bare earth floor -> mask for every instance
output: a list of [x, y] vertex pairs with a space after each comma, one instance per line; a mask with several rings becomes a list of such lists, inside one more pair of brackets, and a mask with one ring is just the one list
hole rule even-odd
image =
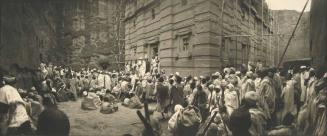
[[[73, 136], [121, 136], [125, 134], [130, 134], [134, 136], [139, 136], [144, 127], [137, 115], [135, 109], [130, 109], [123, 106], [119, 105], [119, 109], [117, 112], [110, 114], [103, 114], [98, 111], [100, 110], [86, 111], [81, 109], [81, 100], [75, 102], [69, 101], [71, 102], [64, 102], [59, 104], [59, 109], [65, 112], [69, 117], [71, 129], [70, 130], [70, 135]], [[162, 121], [161, 126], [164, 136], [169, 135], [167, 131], [167, 121]], [[153, 104], [149, 106], [154, 106]]]

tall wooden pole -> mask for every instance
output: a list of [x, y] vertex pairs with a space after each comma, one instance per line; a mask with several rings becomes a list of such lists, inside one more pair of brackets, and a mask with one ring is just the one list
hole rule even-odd
[[[277, 59], [280, 57], [280, 36], [277, 36]], [[277, 34], [279, 34], [279, 26], [278, 19], [279, 21], [279, 16], [277, 16], [276, 20], [277, 30]], [[275, 60], [277, 61], [279, 60]]]
[[118, 12], [117, 15], [118, 15], [117, 22], [118, 20], [117, 29], [117, 39], [118, 53], [119, 53], [118, 56], [118, 63], [117, 63], [119, 71], [121, 70], [120, 64], [121, 60], [121, 52], [120, 37], [120, 31], [121, 15], [120, 11], [121, 13], [121, 8], [122, 0], [119, 0], [119, 4], [117, 12]]
[[0, 51], [2, 47], [2, 0], [0, 0]]
[[[234, 0], [234, 6], [233, 21], [234, 33], [238, 34], [237, 28], [238, 30], [237, 25], [237, 20], [236, 16], [237, 12], [237, 0]], [[238, 52], [238, 48], [237, 46], [238, 42], [237, 40], [238, 40], [236, 36], [235, 39], [235, 60], [234, 65], [236, 68], [238, 60], [238, 54], [237, 56]]]
[[300, 15], [298, 19], [295, 27], [290, 38], [289, 39], [282, 55], [279, 61], [278, 66], [279, 68], [284, 58], [286, 52], [294, 36], [298, 26], [305, 10], [308, 4], [309, 0], [307, 0], [307, 1], [304, 6]]
[[[272, 52], [271, 47], [272, 49], [271, 44], [271, 37], [267, 37], [270, 38], [268, 40], [269, 50], [268, 48], [269, 54], [268, 52], [269, 58], [268, 56], [269, 60], [269, 65], [272, 65], [273, 60], [272, 57]], [[267, 17], [269, 25], [269, 30], [272, 30], [271, 15], [269, 8], [269, 2], [268, 5], [267, 9], [268, 15], [267, 16], [269, 17]], [[267, 33], [270, 34], [270, 31]]]
[[260, 55], [261, 58], [264, 54], [263, 55], [264, 45], [265, 47], [264, 42], [263, 36], [264, 32], [264, 17], [263, 12], [264, 14], [263, 10], [264, 0], [261, 0], [261, 19], [262, 23], [261, 28], [261, 47], [260, 48], [262, 49], [260, 53], [261, 55], [262, 53], [262, 56]]
[[[226, 56], [222, 54], [227, 52], [223, 51], [225, 50], [226, 46], [225, 48], [224, 32], [224, 12], [225, 0], [222, 0], [221, 13], [220, 19], [221, 33], [221, 48], [220, 53], [222, 66], [220, 67], [223, 68], [224, 64], [224, 56]], [[224, 50], [222, 50], [222, 48], [223, 46], [224, 48], [223, 48]]]

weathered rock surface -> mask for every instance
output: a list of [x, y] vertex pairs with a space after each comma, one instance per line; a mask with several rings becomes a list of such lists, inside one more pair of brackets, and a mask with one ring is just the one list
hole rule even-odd
[[0, 63], [2, 68], [7, 69], [16, 64], [18, 67], [35, 68], [39, 64], [41, 60], [55, 59], [57, 57], [61, 57], [56, 50], [60, 50], [57, 41], [57, 20], [58, 10], [55, 4], [51, 4], [50, 2], [38, 2], [34, 3], [28, 2], [16, 1], [1, 1], [1, 36]]
[[1, 0], [0, 9], [1, 13], [0, 28], [1, 33], [0, 44], [0, 68], [9, 71], [14, 66], [20, 68], [35, 69], [40, 62], [51, 62], [58, 65], [65, 65], [78, 69], [84, 66], [100, 67], [105, 64], [111, 69], [117, 68], [115, 56], [118, 54], [118, 46], [117, 35], [121, 36], [124, 32], [122, 27], [117, 27], [117, 19], [118, 15], [124, 15], [122, 10], [116, 10], [121, 7], [120, 0], [55, 0]]
[[314, 0], [313, 2], [312, 0], [311, 11], [311, 15], [310, 22], [311, 20], [310, 29], [311, 29], [310, 33], [311, 49], [311, 53], [313, 60], [313, 65], [316, 66], [320, 66], [322, 65], [327, 66], [327, 32], [326, 34], [327, 28], [327, 15], [326, 17], [327, 10], [326, 5], [327, 7], [327, 1], [325, 0]]
[[[279, 60], [284, 51], [288, 41], [294, 29], [298, 19], [301, 13], [293, 10], [280, 10], [278, 11], [273, 11], [274, 17], [275, 22], [276, 20], [276, 24], [274, 29], [276, 34], [280, 34], [279, 39], [275, 36], [275, 40], [277, 52], [277, 58], [279, 62]], [[307, 58], [310, 58], [310, 45], [309, 36], [310, 28], [309, 30], [310, 20], [310, 14], [309, 12], [305, 12], [302, 17], [298, 27], [296, 31], [295, 36], [292, 40], [290, 45], [289, 46], [285, 56], [283, 62], [291, 60]]]

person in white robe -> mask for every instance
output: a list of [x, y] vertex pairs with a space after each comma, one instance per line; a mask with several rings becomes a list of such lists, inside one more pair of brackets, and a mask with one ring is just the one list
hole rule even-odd
[[296, 81], [292, 79], [286, 81], [286, 85], [283, 89], [282, 92], [281, 97], [283, 101], [283, 106], [284, 104], [282, 111], [281, 120], [283, 120], [285, 116], [289, 113], [293, 114], [291, 115], [296, 115], [297, 113], [297, 108], [295, 104], [294, 97], [295, 90], [294, 89], [294, 85]]
[[306, 87], [305, 82], [309, 77], [309, 73], [306, 69], [306, 66], [301, 66], [300, 80], [301, 82], [300, 81], [301, 93], [301, 99], [300, 97], [301, 103], [305, 103], [307, 94], [307, 85]]
[[109, 73], [105, 73], [107, 74], [104, 74], [104, 87], [106, 90], [110, 90], [111, 92], [112, 85], [111, 76], [110, 78]]
[[222, 78], [221, 74], [218, 72], [216, 72], [212, 74], [213, 81], [213, 85], [218, 86], [216, 85], [220, 85]]
[[[317, 96], [314, 101], [313, 103], [315, 104], [315, 113], [314, 118], [316, 119], [313, 126], [313, 135], [316, 136], [326, 136], [327, 134], [327, 95], [327, 73], [325, 73], [323, 77], [320, 79], [318, 81], [316, 85], [315, 89], [317, 92]], [[319, 77], [318, 75], [317, 77]]]
[[317, 81], [318, 81], [316, 77], [313, 69], [311, 70], [310, 71], [308, 84], [307, 91], [307, 96], [306, 103], [308, 107], [309, 113], [309, 126], [313, 126], [316, 118], [315, 119], [316, 109], [316, 104], [314, 102], [317, 96], [317, 94], [315, 90], [315, 85], [316, 87]]
[[242, 100], [245, 96], [246, 93], [250, 91], [255, 91], [255, 82], [253, 81], [254, 77], [253, 72], [250, 71], [246, 73], [246, 76], [245, 76], [241, 85], [240, 94], [240, 100]]
[[139, 70], [140, 72], [139, 71], [139, 76], [142, 77], [145, 75], [146, 71], [146, 62], [147, 61], [143, 60]]
[[255, 89], [257, 92], [260, 88], [260, 84], [262, 80], [262, 78], [260, 78], [257, 74], [256, 77], [254, 81], [255, 85]]
[[233, 84], [228, 84], [224, 92], [225, 98], [225, 105], [227, 109], [227, 112], [229, 116], [231, 115], [233, 111], [239, 107], [239, 102], [238, 95]]
[[125, 67], [125, 72], [129, 72], [131, 69], [130, 63], [128, 61]]
[[103, 71], [99, 71], [99, 73], [97, 77], [97, 81], [99, 89], [100, 88], [104, 88], [105, 82], [104, 77], [105, 77], [103, 73], [101, 72]]
[[248, 93], [247, 91], [242, 100], [247, 101], [248, 104], [251, 104], [252, 102], [252, 105], [249, 110], [249, 112], [251, 116], [251, 126], [249, 130], [250, 134], [254, 136], [266, 135], [267, 124], [268, 118], [264, 113], [260, 107], [256, 106], [258, 102], [259, 98], [259, 96], [257, 92], [253, 91], [249, 91]]
[[273, 84], [271, 80], [273, 79], [269, 78], [271, 77], [265, 76], [260, 83], [260, 88], [261, 89], [257, 90], [260, 96], [264, 98], [265, 101], [268, 105], [270, 114], [274, 113], [275, 111], [275, 104], [276, 96], [276, 92], [273, 86]]
[[27, 105], [26, 104], [21, 97], [18, 92], [17, 89], [12, 86], [8, 84], [7, 84], [0, 88], [0, 102], [9, 106], [10, 107], [14, 106], [15, 108], [16, 109], [12, 110], [14, 108], [9, 108], [9, 112], [5, 115], [0, 115], [2, 116], [1, 119], [2, 119], [0, 123], [1, 125], [1, 130], [3, 134], [7, 133], [7, 129], [9, 134], [10, 132], [10, 128], [19, 128], [21, 125], [26, 123], [30, 121], [30, 119], [27, 112], [25, 106]]

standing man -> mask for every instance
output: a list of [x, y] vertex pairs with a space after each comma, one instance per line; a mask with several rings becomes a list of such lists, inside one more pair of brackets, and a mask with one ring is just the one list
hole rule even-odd
[[103, 71], [98, 71], [97, 80], [99, 88], [100, 89], [104, 88], [105, 84], [104, 76]]
[[275, 107], [276, 93], [275, 89], [273, 85], [273, 73], [269, 70], [271, 69], [264, 69], [262, 75], [263, 79], [262, 80], [260, 83], [260, 87], [258, 91], [258, 94], [262, 97], [263, 103], [266, 103], [268, 107], [268, 109], [265, 109], [265, 113], [269, 115], [272, 119], [275, 118], [273, 114], [275, 113]]
[[161, 112], [163, 118], [165, 118], [164, 113], [167, 113], [169, 104], [169, 96], [168, 92], [169, 90], [168, 86], [165, 86], [163, 82], [164, 82], [164, 78], [162, 77], [161, 76], [158, 80], [155, 95], [157, 99], [157, 111], [160, 112]]
[[300, 69], [301, 73], [300, 74], [300, 79], [301, 83], [300, 81], [301, 91], [301, 95], [300, 99], [301, 103], [302, 106], [305, 102], [307, 98], [306, 99], [307, 93], [306, 89], [307, 90], [306, 80], [307, 81], [309, 77], [309, 73], [306, 66], [301, 66]]
[[172, 87], [171, 91], [172, 107], [175, 107], [175, 105], [182, 105], [184, 104], [184, 100], [183, 85], [181, 83], [182, 78], [178, 76], [175, 76], [176, 80], [176, 84], [173, 86]]
[[111, 92], [112, 80], [111, 82], [111, 77], [110, 77], [108, 72], [107, 71], [104, 75], [104, 87], [106, 90], [110, 90]]
[[250, 91], [255, 91], [255, 87], [254, 76], [252, 71], [248, 71], [246, 74], [246, 76], [245, 76], [241, 85], [239, 100], [242, 100], [245, 96], [246, 93]]

